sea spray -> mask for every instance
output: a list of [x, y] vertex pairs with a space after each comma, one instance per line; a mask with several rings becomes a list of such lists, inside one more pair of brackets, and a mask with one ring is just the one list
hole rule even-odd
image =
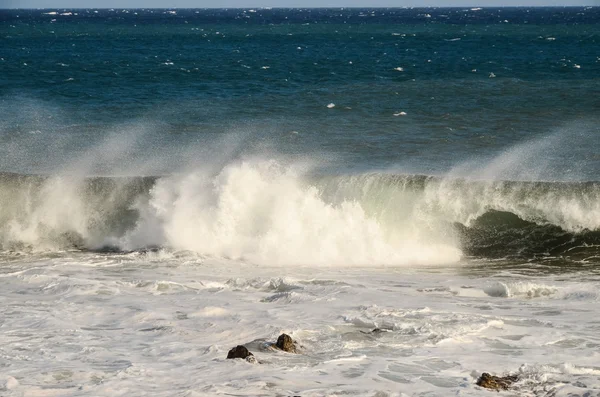
[[463, 254], [494, 258], [516, 256], [527, 258], [543, 255], [573, 255], [581, 260], [595, 255], [600, 242], [598, 201], [600, 185], [594, 182], [542, 182], [486, 181], [458, 178], [370, 173], [355, 175], [320, 175], [307, 165], [254, 156], [187, 168], [173, 175], [156, 177], [88, 177], [73, 175], [35, 176], [4, 174], [0, 177], [1, 219], [0, 237], [3, 249], [49, 250], [70, 248], [87, 249], [136, 250], [157, 247], [178, 251], [189, 250], [199, 254], [275, 265], [316, 263], [320, 264], [391, 265], [454, 263]]
[[[125, 246], [134, 248], [142, 242], [184, 250], [190, 250], [213, 256], [240, 259], [268, 264], [387, 265], [453, 263], [460, 258], [460, 250], [446, 241], [437, 241], [423, 233], [413, 233], [414, 225], [398, 225], [394, 228], [384, 228], [380, 221], [366, 213], [359, 202], [350, 199], [335, 203], [324, 201], [318, 188], [305, 182], [293, 167], [285, 167], [274, 160], [237, 161], [227, 166], [214, 177], [200, 172], [161, 179], [153, 189], [147, 208], [141, 210], [142, 216], [136, 229], [124, 238]], [[145, 241], [149, 237], [157, 239]]]

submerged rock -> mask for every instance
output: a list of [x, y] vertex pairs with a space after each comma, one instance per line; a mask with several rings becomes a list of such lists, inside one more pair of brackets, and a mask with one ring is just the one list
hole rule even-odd
[[389, 332], [389, 330], [377, 328], [372, 329], [374, 330], [368, 332], [364, 331], [361, 330], [360, 332], [367, 335], [379, 335], [386, 332]]
[[285, 334], [281, 334], [278, 338], [278, 339], [275, 345], [278, 349], [291, 353], [298, 353], [296, 346], [296, 343], [289, 335]]
[[507, 390], [512, 384], [518, 381], [518, 376], [514, 375], [502, 377], [494, 376], [487, 373], [483, 373], [476, 382], [478, 386], [497, 391], [503, 390]]
[[256, 360], [253, 355], [246, 347], [242, 345], [239, 345], [233, 348], [228, 352], [227, 359], [232, 359], [239, 358], [244, 359], [250, 362], [255, 362]]

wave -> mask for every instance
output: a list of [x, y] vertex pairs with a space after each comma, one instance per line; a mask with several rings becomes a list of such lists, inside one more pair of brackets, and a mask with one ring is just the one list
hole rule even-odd
[[9, 173], [0, 174], [0, 245], [3, 250], [34, 251], [73, 249], [93, 250], [110, 249], [126, 251], [157, 247], [271, 265], [398, 265], [455, 263], [465, 256], [489, 258], [517, 257], [527, 259], [551, 256], [573, 257], [582, 261], [598, 255], [600, 244], [600, 182], [547, 182], [487, 181], [434, 176], [380, 173], [345, 175], [320, 175], [274, 160], [249, 159], [232, 161], [215, 170], [212, 166], [166, 176], [142, 177], [79, 177], [71, 175], [25, 175]]

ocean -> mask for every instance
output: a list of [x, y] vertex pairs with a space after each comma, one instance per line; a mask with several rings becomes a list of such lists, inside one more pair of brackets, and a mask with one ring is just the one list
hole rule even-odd
[[[475, 385], [482, 372], [518, 378], [502, 396], [600, 396], [600, 131], [600, 7], [464, 8], [222, 9], [76, 9], [0, 10], [0, 396], [486, 396], [494, 393]], [[296, 340], [301, 354], [281, 352], [269, 347], [284, 332]], [[230, 348], [245, 344], [259, 362], [225, 359]]]

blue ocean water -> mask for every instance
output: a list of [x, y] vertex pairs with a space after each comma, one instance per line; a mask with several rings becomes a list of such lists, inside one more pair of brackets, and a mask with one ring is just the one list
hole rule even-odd
[[[356, 396], [475, 397], [496, 395], [475, 384], [483, 371], [517, 380], [499, 395], [550, 397], [598, 396], [600, 388], [598, 304], [600, 289], [600, 7], [565, 8], [279, 9], [192, 10], [84, 9], [0, 10], [0, 397], [47, 396], [187, 396]], [[271, 345], [284, 332], [296, 341], [301, 354], [282, 352]], [[246, 345], [258, 363], [226, 359], [229, 348]]]
[[[5, 172], [5, 202], [31, 202], [31, 187], [45, 184], [28, 180], [26, 174], [136, 177], [181, 174], [200, 167], [215, 178], [241, 159], [273, 160], [283, 168], [310, 163], [310, 172], [302, 172], [307, 195], [315, 188], [320, 199], [335, 207], [354, 201], [391, 234], [411, 220], [418, 230], [444, 230], [462, 242], [451, 244], [472, 255], [546, 255], [599, 241], [600, 103], [600, 7], [556, 8], [268, 9], [61, 9], [0, 11], [0, 171]], [[39, 230], [33, 235], [72, 236], [79, 246], [110, 246], [138, 225], [144, 210], [130, 208], [141, 197], [157, 199], [154, 178], [139, 181], [117, 201], [114, 188], [99, 182], [82, 196], [97, 206], [76, 226], [52, 226], [31, 217], [39, 203], [25, 209], [5, 204], [4, 219]], [[144, 240], [127, 247], [174, 245], [161, 239]], [[252, 169], [267, 179], [275, 177], [256, 164]], [[24, 242], [5, 231], [5, 242]], [[415, 218], [425, 212], [436, 222]], [[172, 205], [183, 193], [177, 190], [170, 199]], [[212, 186], [221, 186], [222, 179], [212, 179]], [[109, 196], [112, 206], [102, 207]]]
[[[17, 134], [40, 131], [38, 143], [45, 147], [54, 136], [68, 134], [82, 146], [116, 126], [143, 121], [152, 128], [162, 146], [237, 131], [252, 131], [256, 139], [267, 140], [285, 153], [312, 153], [316, 150], [339, 156], [356, 166], [371, 168], [408, 164], [424, 173], [439, 172], [454, 166], [457, 160], [489, 155], [530, 138], [546, 136], [561, 129], [596, 134], [600, 104], [600, 9], [596, 7], [567, 8], [397, 9], [120, 10], [5, 10], [0, 12], [0, 36], [2, 40], [0, 71], [1, 140], [10, 142]], [[2, 170], [31, 166], [28, 161], [13, 165], [3, 160]], [[592, 170], [579, 178], [594, 179], [598, 169]]]

